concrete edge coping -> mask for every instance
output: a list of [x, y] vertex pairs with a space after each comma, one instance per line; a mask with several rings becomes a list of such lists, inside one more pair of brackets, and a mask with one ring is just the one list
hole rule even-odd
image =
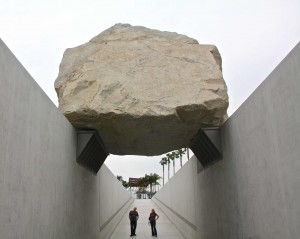
[[[135, 200], [131, 197], [132, 198], [128, 198], [130, 199], [126, 201], [114, 214], [105, 222], [100, 226], [100, 233], [112, 220], [122, 209], [122, 208], [126, 206], [127, 203], [128, 205], [129, 201], [133, 202], [131, 201]], [[131, 204], [131, 203], [127, 206], [129, 207]], [[117, 226], [119, 223], [118, 221], [118, 223]]]
[[[178, 217], [189, 226], [195, 231], [197, 231], [197, 226], [192, 223], [178, 213], [164, 203], [160, 200], [157, 198], [152, 198], [155, 199], [156, 200], [168, 209]], [[177, 229], [181, 232], [178, 228]], [[156, 202], [154, 200], [152, 201]], [[171, 221], [173, 221], [172, 219]]]

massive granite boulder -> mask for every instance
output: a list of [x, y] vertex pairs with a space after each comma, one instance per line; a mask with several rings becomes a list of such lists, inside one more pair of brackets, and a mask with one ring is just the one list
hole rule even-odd
[[222, 76], [221, 57], [216, 47], [212, 45], [200, 45], [196, 40], [180, 34], [149, 29], [139, 26], [132, 26], [128, 24], [116, 24], [84, 44], [74, 48], [66, 49], [60, 67], [59, 74], [55, 82], [55, 87], [59, 100], [59, 109], [75, 127], [80, 128], [97, 129], [108, 151], [113, 154], [122, 155], [159, 155], [175, 149], [186, 147], [201, 127], [216, 126], [222, 125], [227, 117], [228, 98], [226, 85]]

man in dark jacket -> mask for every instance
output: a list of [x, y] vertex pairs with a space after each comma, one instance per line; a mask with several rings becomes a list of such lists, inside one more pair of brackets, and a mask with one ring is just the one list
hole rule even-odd
[[137, 221], [139, 217], [137, 210], [137, 209], [135, 206], [131, 212], [130, 210], [129, 216], [131, 231], [130, 237], [135, 236], [136, 236], [136, 233]]

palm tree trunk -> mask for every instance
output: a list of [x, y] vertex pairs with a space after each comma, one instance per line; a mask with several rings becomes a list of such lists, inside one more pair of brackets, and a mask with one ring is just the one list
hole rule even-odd
[[180, 164], [182, 168], [182, 156], [180, 154]]
[[163, 186], [164, 184], [164, 164], [163, 166]]
[[173, 160], [173, 177], [175, 174], [175, 157]]
[[189, 161], [189, 148], [186, 148], [187, 152], [187, 158]]
[[168, 181], [170, 178], [170, 171], [169, 173], [170, 169], [170, 161], [168, 161]]

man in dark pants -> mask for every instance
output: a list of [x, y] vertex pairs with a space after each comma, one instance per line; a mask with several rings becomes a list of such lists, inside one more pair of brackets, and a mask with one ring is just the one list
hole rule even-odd
[[139, 217], [137, 210], [137, 209], [135, 206], [134, 208], [131, 212], [130, 210], [129, 217], [131, 230], [131, 234], [130, 237], [135, 236], [136, 236], [136, 233], [137, 221]]

